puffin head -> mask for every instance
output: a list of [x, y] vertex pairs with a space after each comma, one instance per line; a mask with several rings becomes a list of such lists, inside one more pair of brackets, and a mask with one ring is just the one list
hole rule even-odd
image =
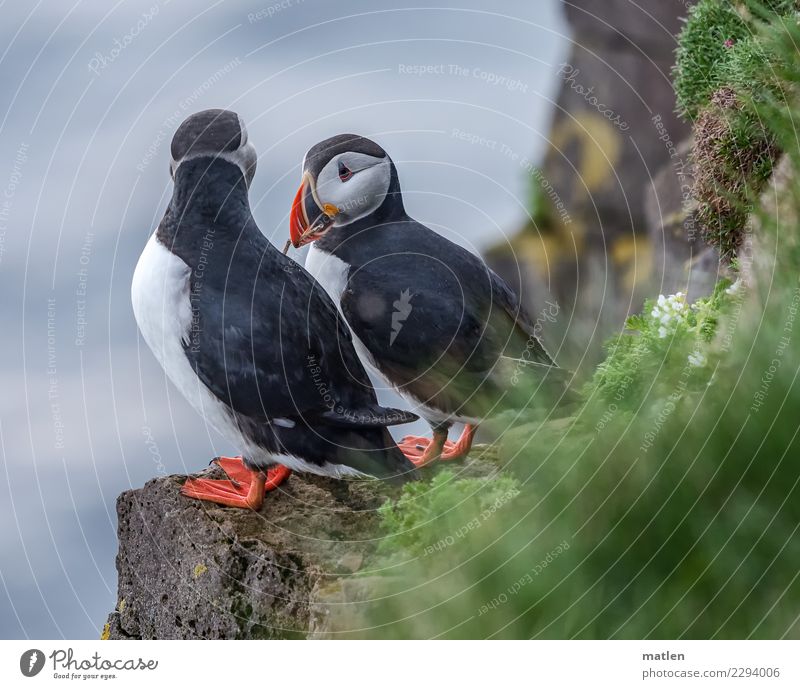
[[179, 126], [172, 140], [170, 170], [173, 180], [179, 166], [186, 161], [197, 158], [222, 159], [237, 165], [240, 169], [249, 187], [255, 173], [257, 157], [254, 146], [249, 142], [246, 126], [240, 116], [236, 112], [220, 109], [208, 109], [191, 115]]
[[293, 202], [290, 219], [290, 236], [293, 246], [299, 247], [322, 237], [331, 227], [347, 225], [376, 211], [385, 201], [392, 183], [394, 164], [383, 148], [369, 139], [353, 134], [341, 134], [318, 143], [307, 152], [303, 164], [302, 182]]

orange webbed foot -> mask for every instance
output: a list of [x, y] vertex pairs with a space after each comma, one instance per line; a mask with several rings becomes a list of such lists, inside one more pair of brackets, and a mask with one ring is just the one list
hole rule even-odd
[[405, 436], [398, 446], [412, 463], [419, 468], [437, 461], [449, 461], [466, 457], [470, 451], [477, 427], [467, 424], [458, 441], [454, 443], [446, 440], [446, 431], [434, 431], [432, 438], [417, 436]]
[[291, 475], [291, 470], [281, 465], [270, 468], [267, 472], [249, 470], [245, 465], [241, 457], [220, 457], [213, 460], [228, 476], [228, 480], [188, 479], [181, 489], [183, 495], [196, 499], [208, 501], [227, 506], [257, 510], [262, 506], [265, 492], [276, 489]]
[[435, 431], [432, 438], [428, 438], [419, 436], [405, 436], [398, 445], [399, 448], [414, 465], [418, 468], [431, 464], [439, 459], [446, 444], [446, 432], [440, 431]]

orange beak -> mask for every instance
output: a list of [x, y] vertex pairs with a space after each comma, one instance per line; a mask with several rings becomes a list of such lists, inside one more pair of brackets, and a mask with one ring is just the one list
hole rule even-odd
[[303, 205], [303, 203], [306, 187], [305, 178], [293, 201], [290, 217], [290, 238], [294, 247], [298, 248], [304, 244], [312, 240], [304, 240], [304, 234], [308, 228], [308, 223]]
[[306, 204], [307, 196], [311, 195], [313, 199], [313, 207], [319, 209], [319, 204], [313, 196], [313, 189], [308, 173], [304, 173], [302, 182], [294, 199], [290, 215], [290, 239], [293, 246], [297, 248], [319, 239], [330, 227], [333, 222], [334, 217], [340, 210], [328, 203], [315, 219], [311, 222], [308, 217]]

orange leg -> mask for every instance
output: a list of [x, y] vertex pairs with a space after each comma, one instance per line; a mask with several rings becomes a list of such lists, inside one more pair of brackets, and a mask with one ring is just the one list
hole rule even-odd
[[267, 472], [267, 478], [265, 484], [265, 491], [268, 492], [277, 488], [288, 479], [292, 472], [289, 468], [282, 465], [276, 465], [276, 466], [269, 468]]
[[415, 436], [407, 436], [397, 445], [410, 461], [417, 467], [422, 467], [436, 461], [440, 458], [446, 443], [447, 435], [447, 431], [443, 429], [433, 430], [433, 435], [431, 439]]
[[418, 467], [424, 466], [438, 460], [443, 461], [448, 461], [466, 457], [471, 448], [477, 427], [467, 424], [458, 441], [454, 443], [446, 440], [447, 436], [446, 430], [435, 430], [431, 439], [418, 436], [406, 436], [398, 445], [408, 459]]
[[244, 466], [242, 458], [221, 457], [214, 460], [228, 475], [229, 480], [188, 479], [181, 489], [181, 494], [192, 498], [209, 501], [228, 506], [258, 510], [263, 503], [265, 491], [273, 490], [286, 480], [291, 473], [289, 469], [281, 465], [271, 468], [265, 473], [261, 471], [251, 471]]
[[444, 450], [441, 456], [441, 461], [448, 461], [463, 458], [467, 456], [471, 448], [477, 428], [477, 426], [466, 424], [458, 441], [454, 444], [450, 443], [446, 443]]

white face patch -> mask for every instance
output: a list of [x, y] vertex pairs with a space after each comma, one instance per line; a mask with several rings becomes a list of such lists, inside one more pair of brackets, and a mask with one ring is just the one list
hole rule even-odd
[[[391, 164], [388, 157], [380, 158], [361, 153], [346, 152], [333, 157], [319, 174], [316, 181], [316, 195], [319, 202], [336, 206], [340, 210], [333, 223], [338, 226], [348, 224], [373, 212], [382, 204], [388, 191], [391, 180]], [[349, 171], [349, 178], [343, 181], [341, 172]]]

